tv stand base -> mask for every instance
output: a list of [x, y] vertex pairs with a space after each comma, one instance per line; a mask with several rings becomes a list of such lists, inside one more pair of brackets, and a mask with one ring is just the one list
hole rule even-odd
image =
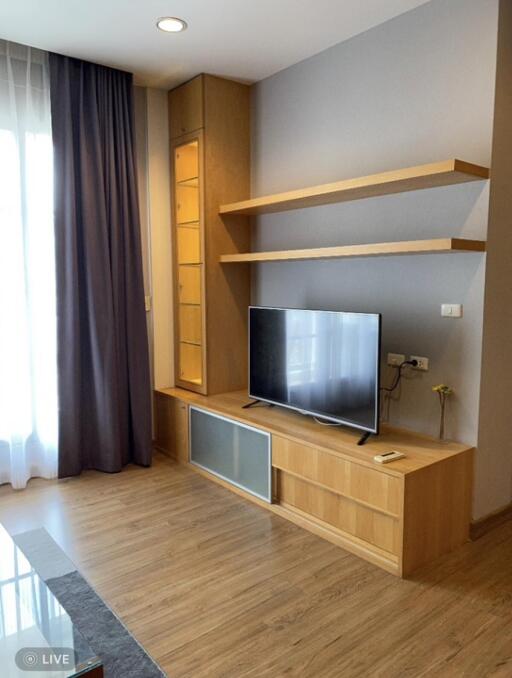
[[[314, 426], [310, 418], [293, 412], [263, 406], [241, 409], [250, 400], [247, 390], [207, 396], [177, 388], [156, 391], [156, 446], [203, 475], [282, 517], [398, 576], [405, 576], [468, 540], [472, 489], [472, 447], [454, 442], [447, 442], [384, 425], [377, 439], [374, 433], [366, 445], [358, 446], [356, 441], [366, 432], [340, 427]], [[271, 436], [271, 482], [273, 503], [269, 503], [191, 463], [189, 454], [202, 440], [198, 435], [198, 419], [190, 416], [190, 406], [229, 421], [234, 425], [245, 424]], [[402, 450], [407, 457], [382, 466], [374, 461], [374, 455], [392, 450]], [[220, 454], [224, 454], [224, 432], [211, 440], [212, 449], [218, 443]], [[263, 467], [254, 457], [255, 470]]]
[[[242, 404], [242, 409], [248, 409], [264, 401], [257, 399], [250, 402], [243, 405]], [[265, 403], [269, 406], [267, 407], [274, 407], [274, 404], [270, 403]]]
[[358, 446], [360, 446], [364, 445], [372, 434], [370, 433], [372, 432], [365, 432], [362, 436], [357, 443]]

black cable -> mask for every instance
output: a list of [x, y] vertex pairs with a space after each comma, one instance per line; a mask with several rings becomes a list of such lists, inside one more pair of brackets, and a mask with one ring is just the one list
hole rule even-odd
[[414, 359], [412, 360], [404, 361], [398, 366], [397, 373], [393, 382], [390, 387], [381, 387], [381, 390], [385, 391], [389, 393], [393, 392], [398, 386], [401, 380], [402, 376], [402, 371], [405, 366], [408, 365], [415, 367], [418, 365], [418, 361]]

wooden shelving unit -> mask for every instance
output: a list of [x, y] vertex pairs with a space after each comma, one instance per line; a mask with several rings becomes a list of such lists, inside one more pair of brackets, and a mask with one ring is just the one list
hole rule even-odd
[[455, 159], [408, 168], [389, 171], [383, 173], [275, 194], [223, 205], [219, 209], [220, 215], [255, 215], [279, 212], [371, 197], [489, 179], [490, 173], [488, 168]]
[[[250, 236], [245, 217], [232, 218], [238, 227], [235, 236], [231, 233], [218, 214], [218, 203], [241, 198], [249, 192], [249, 151], [250, 145], [249, 112], [249, 86], [206, 75], [201, 75], [169, 92], [171, 153], [172, 235], [174, 291], [174, 357], [176, 382], [180, 387], [205, 394], [217, 393], [244, 387], [247, 379], [247, 319], [239, 310], [250, 304], [250, 271], [240, 267], [232, 267], [226, 276], [218, 259], [222, 253], [246, 252], [250, 247]], [[215, 350], [222, 343], [224, 351]], [[225, 327], [231, 331], [226, 335]]]
[[[164, 389], [155, 394], [155, 445], [188, 465], [195, 434], [188, 414], [191, 405], [231, 424], [257, 428], [272, 438], [272, 504], [247, 494], [248, 499], [397, 575], [404, 576], [467, 540], [470, 514], [472, 447], [451, 443], [442, 445], [421, 435], [389, 429], [363, 447], [357, 445], [357, 433], [320, 427], [312, 420], [280, 408], [242, 409], [247, 400], [247, 307], [250, 302], [250, 266], [221, 266], [225, 264], [443, 253], [485, 252], [486, 242], [452, 237], [264, 252], [250, 252], [249, 216], [487, 179], [490, 170], [455, 159], [248, 200], [221, 205], [249, 193], [249, 93], [245, 86], [209, 76], [200, 76], [170, 93], [170, 129], [172, 154], [173, 228], [175, 295], [175, 360], [178, 389]], [[403, 450], [407, 457], [387, 467], [374, 463], [374, 454], [391, 449]], [[193, 465], [193, 469], [239, 493], [244, 491]]]
[[304, 260], [346, 258], [423, 254], [485, 252], [486, 241], [451, 238], [440, 238], [438, 239], [378, 243], [305, 249], [234, 254], [221, 255], [220, 263], [241, 263]]

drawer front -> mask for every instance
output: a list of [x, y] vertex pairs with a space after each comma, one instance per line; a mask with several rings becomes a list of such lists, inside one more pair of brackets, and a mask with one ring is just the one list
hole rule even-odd
[[278, 499], [280, 503], [291, 508], [295, 508], [324, 522], [330, 526], [356, 537], [387, 552], [398, 555], [400, 534], [399, 523], [398, 519], [392, 517], [365, 507], [328, 490], [286, 473], [279, 470], [278, 475]]
[[278, 436], [273, 436], [273, 466], [318, 483], [335, 492], [397, 516], [401, 514], [401, 480], [378, 470], [373, 470], [312, 447], [306, 446]]

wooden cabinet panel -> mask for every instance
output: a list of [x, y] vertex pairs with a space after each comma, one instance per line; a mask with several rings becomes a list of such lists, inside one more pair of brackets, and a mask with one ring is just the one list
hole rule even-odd
[[397, 516], [401, 513], [402, 491], [402, 481], [379, 470], [374, 470], [340, 458], [333, 454], [274, 435], [273, 440], [273, 466], [293, 473], [318, 483], [340, 494], [354, 499]]
[[188, 405], [184, 402], [180, 400], [163, 397], [157, 394], [154, 401], [155, 421], [155, 444], [160, 450], [182, 462], [188, 461]]
[[199, 229], [197, 228], [185, 226], [177, 226], [177, 248], [178, 264], [192, 264], [201, 263], [201, 256], [200, 233]]
[[169, 95], [170, 121], [170, 137], [172, 139], [197, 130], [204, 127], [203, 100], [203, 77], [199, 76], [171, 91]]
[[179, 312], [179, 334], [182, 341], [198, 344], [202, 344], [202, 330], [201, 307], [197, 306], [180, 305]]
[[[471, 514], [473, 463], [472, 450], [445, 460], [443, 464], [436, 464], [417, 471], [406, 478], [405, 487], [404, 516], [404, 542], [402, 565], [402, 574], [407, 575], [422, 565], [429, 562], [469, 540], [469, 518]], [[417, 529], [420, 524], [424, 529]]]
[[173, 431], [172, 418], [170, 413], [174, 408], [176, 401], [175, 399], [171, 399], [155, 394], [154, 401], [154, 442], [157, 447], [170, 455], [173, 447]]
[[179, 304], [201, 304], [201, 266], [197, 265], [179, 265]]
[[294, 507], [307, 514], [311, 515], [340, 530], [356, 537], [390, 553], [397, 555], [400, 550], [400, 534], [399, 521], [392, 517], [365, 507], [328, 490], [281, 471], [278, 475], [278, 494], [280, 503], [286, 506]]
[[188, 407], [186, 403], [178, 400], [175, 405], [174, 418], [175, 431], [174, 438], [174, 455], [177, 460], [181, 462], [188, 462], [189, 458], [189, 434], [188, 411]]
[[184, 381], [200, 384], [202, 383], [202, 347], [192, 344], [181, 342], [179, 350], [179, 378]]

